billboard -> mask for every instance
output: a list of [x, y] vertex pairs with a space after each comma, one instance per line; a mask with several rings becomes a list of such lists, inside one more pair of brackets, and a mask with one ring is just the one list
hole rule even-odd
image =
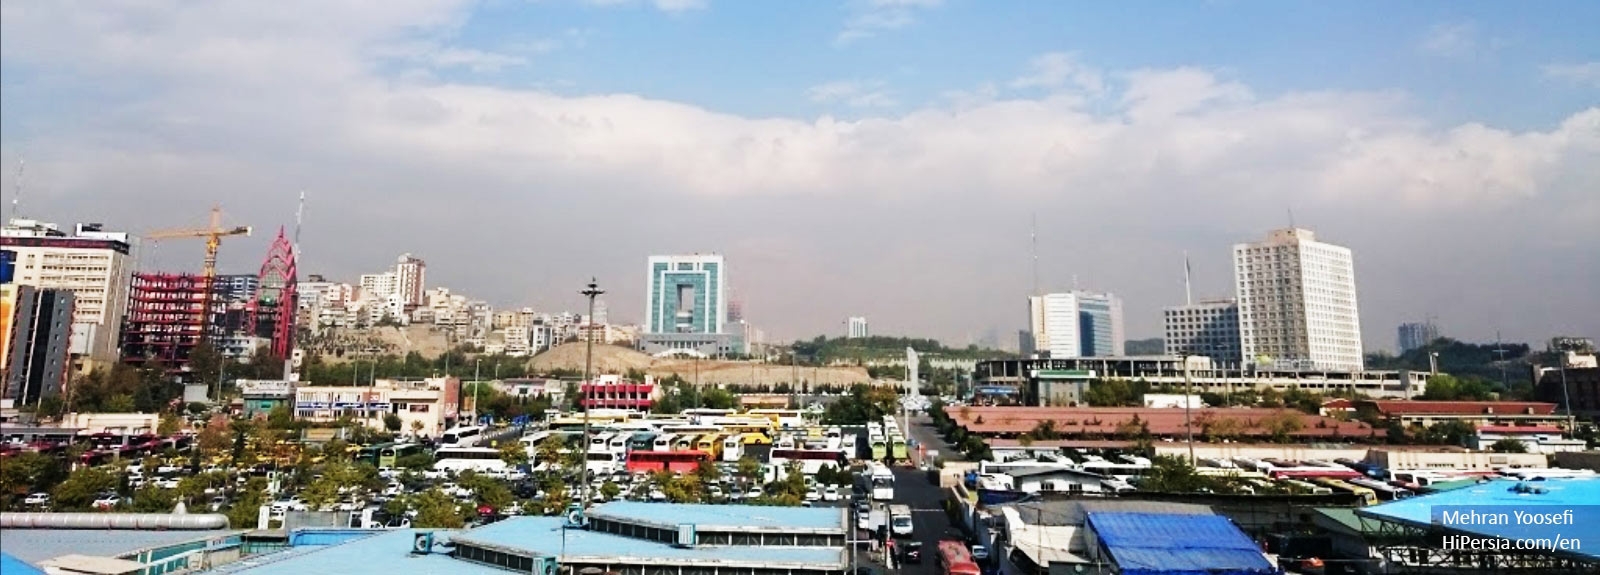
[[291, 396], [294, 388], [293, 383], [285, 380], [237, 380], [236, 384], [242, 395], [246, 397], [260, 397], [283, 398]]
[[[9, 366], [8, 357], [12, 332], [12, 323], [17, 295], [17, 286], [13, 284], [0, 285], [0, 374], [4, 374]], [[0, 390], [4, 387], [3, 379], [0, 379]]]

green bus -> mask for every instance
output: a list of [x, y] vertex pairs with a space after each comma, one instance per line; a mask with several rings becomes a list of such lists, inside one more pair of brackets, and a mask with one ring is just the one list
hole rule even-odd
[[377, 461], [377, 466], [380, 469], [391, 468], [397, 467], [396, 462], [400, 459], [410, 455], [422, 453], [423, 449], [421, 445], [409, 443], [395, 443], [383, 447], [380, 451]]
[[383, 449], [397, 444], [390, 442], [361, 447], [354, 460], [359, 463], [364, 462], [372, 465], [376, 467], [379, 466], [380, 456]]
[[896, 435], [891, 435], [889, 439], [891, 448], [891, 454], [896, 461], [907, 461], [908, 457], [906, 440], [902, 436]]

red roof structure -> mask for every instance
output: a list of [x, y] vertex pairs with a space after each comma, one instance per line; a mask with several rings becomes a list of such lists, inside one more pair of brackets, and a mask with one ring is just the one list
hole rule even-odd
[[1477, 428], [1477, 432], [1484, 433], [1511, 434], [1556, 434], [1564, 433], [1561, 428], [1553, 426], [1491, 426], [1481, 426]]

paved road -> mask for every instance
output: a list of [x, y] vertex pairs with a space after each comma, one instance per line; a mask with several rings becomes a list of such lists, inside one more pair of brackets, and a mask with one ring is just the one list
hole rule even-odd
[[[960, 459], [960, 455], [956, 451], [954, 447], [944, 441], [934, 427], [931, 418], [924, 416], [911, 417], [907, 432], [908, 436], [929, 451], [938, 451], [941, 458], [947, 461]], [[912, 459], [920, 465], [914, 454]]]
[[908, 505], [913, 511], [914, 539], [922, 543], [925, 557], [921, 564], [904, 565], [899, 573], [932, 575], [938, 573], [937, 565], [931, 556], [939, 540], [949, 538], [960, 539], [965, 538], [958, 528], [952, 526], [943, 508], [943, 493], [938, 487], [929, 481], [926, 472], [910, 469], [895, 469], [896, 481], [894, 503]]

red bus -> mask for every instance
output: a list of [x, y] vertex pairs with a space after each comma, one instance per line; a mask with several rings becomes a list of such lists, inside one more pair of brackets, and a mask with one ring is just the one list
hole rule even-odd
[[711, 461], [710, 453], [703, 451], [630, 451], [627, 456], [626, 465], [626, 470], [631, 473], [641, 472], [668, 471], [679, 473], [686, 473], [694, 471], [702, 461]]
[[937, 555], [939, 572], [945, 575], [981, 575], [980, 569], [972, 557], [965, 543], [958, 540], [942, 540], [938, 542]]

